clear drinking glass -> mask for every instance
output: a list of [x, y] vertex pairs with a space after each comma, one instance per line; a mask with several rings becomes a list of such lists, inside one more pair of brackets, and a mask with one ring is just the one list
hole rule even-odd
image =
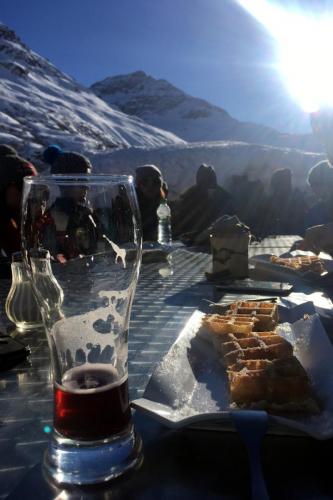
[[8, 317], [16, 326], [16, 332], [29, 332], [43, 327], [43, 324], [39, 306], [35, 295], [27, 268], [22, 259], [22, 252], [17, 252], [12, 255], [11, 271], [12, 269], [12, 284], [6, 300], [5, 307], [6, 313]]
[[142, 459], [141, 441], [132, 426], [128, 390], [128, 331], [132, 301], [136, 287], [141, 259], [142, 243], [139, 213], [132, 177], [107, 175], [57, 176], [25, 178], [22, 209], [22, 244], [25, 261], [30, 270], [33, 284], [41, 310], [50, 348], [54, 387], [54, 428], [45, 457], [44, 465], [49, 475], [60, 484], [91, 484], [111, 479], [140, 464]]

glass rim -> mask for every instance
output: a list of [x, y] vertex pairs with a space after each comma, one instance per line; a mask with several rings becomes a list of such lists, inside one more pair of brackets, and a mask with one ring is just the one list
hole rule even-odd
[[26, 176], [23, 178], [25, 184], [30, 185], [30, 184], [39, 185], [51, 184], [58, 185], [76, 185], [81, 183], [83, 184], [98, 185], [113, 184], [126, 183], [133, 184], [133, 175], [129, 174], [128, 175], [122, 174], [107, 174], [102, 174], [58, 174], [48, 175]]

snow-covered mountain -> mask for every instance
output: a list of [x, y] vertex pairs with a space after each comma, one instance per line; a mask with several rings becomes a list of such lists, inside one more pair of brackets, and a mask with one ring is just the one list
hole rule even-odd
[[[229, 176], [249, 171], [251, 176], [268, 181], [273, 170], [280, 167], [291, 167], [296, 185], [304, 186], [307, 173], [310, 167], [322, 157], [318, 154], [297, 150], [229, 141], [187, 143], [172, 133], [149, 125], [139, 118], [127, 115], [111, 107], [88, 89], [78, 83], [24, 45], [10, 29], [0, 23], [0, 142], [16, 145], [19, 152], [37, 159], [41, 148], [51, 143], [57, 143], [66, 149], [81, 151], [87, 154], [92, 161], [95, 171], [121, 173], [134, 173], [137, 166], [147, 163], [154, 163], [160, 166], [169, 185], [171, 195], [175, 196], [194, 182], [197, 168], [203, 162], [215, 165], [219, 182], [224, 183]], [[148, 101], [144, 98], [139, 102], [131, 99], [133, 87], [131, 78], [118, 83], [116, 97], [122, 95], [128, 112], [138, 114], [142, 104], [142, 115], [160, 117], [162, 123], [167, 116], [171, 124], [194, 123], [192, 129], [198, 133], [204, 131], [203, 124], [207, 124], [207, 138], [214, 117], [225, 118], [225, 134], [232, 135], [230, 124], [234, 124], [234, 136], [238, 130], [246, 130], [246, 125], [236, 121], [225, 111], [186, 95], [166, 82], [159, 82], [160, 94]], [[248, 124], [249, 134], [248, 141], [257, 130], [266, 128]], [[187, 117], [180, 117], [179, 110], [195, 103], [187, 113]], [[140, 72], [133, 80], [151, 80]], [[200, 117], [200, 110], [209, 114], [206, 118]], [[145, 86], [142, 86], [142, 97], [146, 94]], [[273, 130], [276, 137], [284, 136]]]
[[238, 121], [229, 115], [227, 111], [204, 100], [188, 95], [165, 80], [157, 80], [140, 70], [131, 74], [109, 77], [92, 85], [91, 89], [109, 104], [128, 114], [137, 116], [154, 126], [170, 131], [189, 142], [225, 140], [242, 141], [252, 143], [295, 148], [310, 151], [322, 151], [322, 147], [311, 134], [297, 135], [282, 133], [269, 127], [252, 123]]
[[16, 145], [20, 152], [30, 155], [49, 143], [56, 143], [67, 149], [81, 151], [88, 153], [109, 150], [116, 147], [140, 146], [145, 147], [156, 147], [184, 142], [172, 133], [160, 130], [144, 122], [139, 118], [128, 115], [113, 109], [91, 91], [60, 71], [56, 67], [24, 45], [12, 30], [0, 22], [0, 141]]

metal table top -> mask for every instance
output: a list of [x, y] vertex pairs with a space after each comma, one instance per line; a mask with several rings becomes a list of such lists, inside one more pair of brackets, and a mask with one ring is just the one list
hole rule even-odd
[[[44, 332], [36, 332], [26, 337], [32, 352], [30, 360], [7, 372], [2, 373], [0, 379], [0, 498], [28, 499], [51, 498], [89, 498], [182, 499], [247, 498], [250, 490], [248, 464], [245, 452], [237, 435], [218, 432], [190, 431], [171, 431], [137, 412], [134, 417], [135, 425], [143, 437], [145, 457], [143, 468], [129, 476], [103, 487], [88, 490], [76, 489], [65, 492], [49, 485], [43, 477], [40, 465], [52, 422], [52, 389], [49, 369], [50, 363], [46, 338]], [[129, 346], [129, 381], [131, 399], [141, 397], [154, 367], [168, 350], [192, 313], [203, 298], [215, 300], [213, 286], [205, 278], [205, 272], [210, 270], [211, 258], [208, 254], [179, 249], [173, 253], [171, 266], [162, 262], [143, 265], [132, 310]], [[333, 487], [330, 480], [330, 469], [324, 464], [318, 471], [318, 458], [325, 453], [332, 453], [330, 442], [320, 443], [308, 438], [266, 437], [263, 453], [265, 473], [272, 498], [333, 498]], [[252, 254], [273, 252], [278, 255], [288, 250], [295, 239], [291, 237], [269, 238], [251, 248]], [[10, 283], [3, 280], [0, 287], [1, 299], [5, 298]]]

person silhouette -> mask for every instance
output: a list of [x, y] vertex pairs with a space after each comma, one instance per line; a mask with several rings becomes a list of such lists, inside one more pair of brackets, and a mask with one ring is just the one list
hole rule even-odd
[[157, 241], [158, 222], [157, 209], [159, 207], [161, 200], [165, 198], [167, 194], [167, 186], [164, 180], [161, 172], [157, 166], [153, 165], [144, 165], [136, 168], [135, 184], [136, 182], [136, 190], [141, 217], [143, 237], [143, 241]]
[[[75, 258], [81, 255], [87, 255], [91, 253], [95, 250], [97, 242], [97, 224], [94, 218], [87, 199], [88, 190], [83, 181], [81, 185], [65, 186], [60, 189], [60, 194], [45, 214], [45, 226], [40, 228], [42, 245], [49, 249], [53, 257], [62, 262]], [[64, 152], [54, 146], [50, 146], [44, 153], [47, 158], [51, 149], [53, 155], [51, 161], [51, 175], [91, 174], [92, 166], [90, 162], [86, 157], [79, 153], [73, 152]]]
[[180, 196], [180, 197], [172, 206], [174, 211], [173, 226], [173, 231], [176, 237], [180, 237], [186, 243], [191, 244], [195, 244], [197, 237], [206, 230], [218, 218], [225, 214], [232, 215], [235, 213], [232, 196], [217, 183], [216, 173], [214, 167], [203, 164], [198, 169], [196, 175], [196, 184], [192, 186]]
[[33, 164], [21, 157], [13, 154], [0, 156], [0, 248], [9, 259], [13, 253], [21, 250], [21, 203], [23, 187], [23, 180], [25, 176], [37, 176], [37, 171]]

